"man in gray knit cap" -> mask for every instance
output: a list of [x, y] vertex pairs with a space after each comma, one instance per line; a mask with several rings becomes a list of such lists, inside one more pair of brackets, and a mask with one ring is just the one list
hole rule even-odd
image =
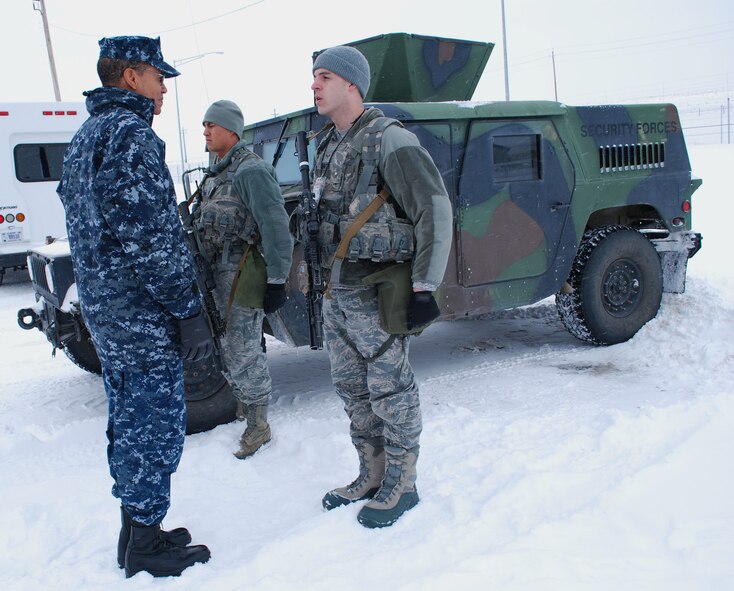
[[[369, 500], [358, 514], [359, 523], [370, 528], [390, 526], [417, 503], [416, 469], [422, 425], [418, 389], [408, 358], [410, 337], [406, 334], [390, 334], [381, 326], [376, 287], [362, 280], [401, 262], [411, 270], [412, 290], [408, 307], [408, 331], [425, 327], [440, 314], [433, 294], [443, 279], [452, 239], [452, 210], [441, 176], [427, 151], [421, 147], [415, 135], [376, 108], [365, 109], [363, 102], [370, 85], [370, 67], [364, 56], [354, 47], [341, 46], [328, 49], [317, 55], [312, 68], [314, 100], [319, 113], [332, 119], [316, 151], [313, 190], [319, 197], [321, 220], [319, 243], [331, 284], [330, 294], [323, 302], [324, 329], [334, 383], [350, 421], [350, 436], [359, 456], [359, 474], [351, 484], [331, 490], [321, 501], [327, 511], [359, 500]], [[369, 234], [361, 229], [349, 243], [349, 255], [334, 264], [341, 236], [379, 192], [388, 198], [369, 220]]]
[[226, 322], [227, 330], [222, 340], [224, 360], [227, 368], [225, 375], [238, 401], [238, 418], [246, 420], [247, 424], [234, 455], [240, 459], [248, 458], [271, 439], [268, 411], [272, 388], [266, 357], [262, 328], [265, 315], [277, 311], [286, 301], [285, 282], [291, 266], [293, 246], [288, 227], [288, 218], [274, 169], [246, 147], [241, 138], [244, 122], [242, 112], [234, 102], [220, 99], [209, 107], [203, 118], [204, 134], [208, 151], [217, 155], [202, 184], [201, 203], [194, 211], [194, 226], [216, 279], [214, 297], [220, 313]]

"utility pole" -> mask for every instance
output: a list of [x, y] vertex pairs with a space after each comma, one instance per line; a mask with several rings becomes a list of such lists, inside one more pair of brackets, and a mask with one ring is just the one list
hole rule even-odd
[[554, 92], [555, 100], [557, 103], [558, 99], [557, 88], [556, 67], [555, 62], [554, 50], [552, 50], [552, 62], [553, 70]]
[[45, 36], [48, 55], [55, 95], [55, 100], [60, 103], [61, 97], [56, 69], [55, 62], [50, 35], [45, 5], [45, 0], [33, 0], [33, 8], [41, 13]]
[[510, 101], [509, 86], [508, 61], [507, 56], [507, 41], [505, 19], [505, 4], [504, 0], [501, 0], [502, 29], [503, 41], [504, 65], [505, 98], [506, 101]]

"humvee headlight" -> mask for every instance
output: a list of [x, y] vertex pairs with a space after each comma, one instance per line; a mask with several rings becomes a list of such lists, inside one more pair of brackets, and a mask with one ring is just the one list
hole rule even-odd
[[46, 279], [46, 281], [50, 291], [55, 294], [55, 288], [53, 280], [53, 274], [52, 263], [48, 263], [44, 268]]
[[676, 217], [671, 220], [671, 222], [673, 227], [678, 227], [683, 226], [685, 222], [684, 218], [680, 217]]

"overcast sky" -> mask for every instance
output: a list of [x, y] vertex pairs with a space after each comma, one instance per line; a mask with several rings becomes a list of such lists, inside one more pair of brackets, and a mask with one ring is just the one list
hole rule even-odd
[[[226, 97], [239, 103], [249, 123], [310, 106], [311, 53], [326, 47], [389, 32], [401, 32], [494, 42], [495, 48], [473, 99], [478, 100], [505, 100], [500, 0], [378, 0], [350, 3], [345, 0], [124, 0], [45, 0], [62, 98], [67, 101], [83, 100], [81, 92], [99, 85], [95, 70], [99, 37], [128, 34], [161, 35], [164, 57], [171, 63], [211, 52], [220, 52], [179, 65], [182, 75], [177, 79], [180, 115], [190, 161], [202, 155], [201, 116], [210, 102]], [[506, 0], [510, 99], [555, 99], [552, 53], [555, 57], [558, 100], [572, 104], [665, 100], [716, 93], [719, 102], [734, 87], [734, 2], [727, 0], [617, 0], [613, 3], [589, 0]], [[5, 30], [0, 39], [4, 78], [1, 101], [53, 101], [54, 95], [40, 12], [33, 10], [34, 0], [10, 0], [3, 3]], [[168, 144], [168, 160], [179, 159], [175, 91], [171, 82], [163, 113], [153, 126]]]

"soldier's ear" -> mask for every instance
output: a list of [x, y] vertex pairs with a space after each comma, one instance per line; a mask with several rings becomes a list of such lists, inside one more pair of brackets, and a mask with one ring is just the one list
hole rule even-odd
[[121, 80], [121, 87], [125, 89], [130, 90], [136, 91], [139, 87], [141, 74], [133, 68], [125, 68], [122, 75]]

